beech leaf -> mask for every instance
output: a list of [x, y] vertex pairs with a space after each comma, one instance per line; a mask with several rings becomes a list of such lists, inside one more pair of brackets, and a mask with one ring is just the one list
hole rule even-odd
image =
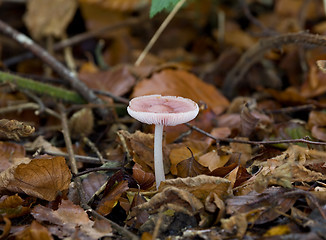
[[71, 178], [71, 173], [63, 157], [56, 157], [44, 156], [40, 158], [33, 159], [28, 162], [13, 166], [0, 173], [0, 191], [8, 190], [13, 192], [24, 193], [28, 195], [51, 201], [55, 199], [59, 192], [67, 190], [69, 186]]
[[32, 210], [32, 214], [35, 219], [41, 222], [46, 222], [57, 225], [55, 226], [48, 227], [51, 233], [61, 238], [65, 238], [70, 237], [74, 235], [80, 239], [84, 239], [88, 240], [94, 239], [98, 239], [105, 236], [112, 236], [112, 231], [111, 226], [107, 222], [99, 221], [91, 221], [88, 217], [87, 213], [81, 207], [74, 204], [68, 200], [62, 200], [62, 202], [57, 210], [53, 210], [44, 206], [38, 205]]

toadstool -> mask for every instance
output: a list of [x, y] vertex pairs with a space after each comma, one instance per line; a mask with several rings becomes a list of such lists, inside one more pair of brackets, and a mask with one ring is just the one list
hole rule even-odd
[[173, 126], [193, 120], [197, 116], [199, 109], [198, 104], [187, 98], [171, 96], [151, 95], [147, 95], [134, 98], [129, 102], [129, 106], [127, 108], [129, 115], [141, 122], [148, 124], [155, 124], [154, 143], [154, 166], [156, 185], [157, 190], [162, 181], [165, 181], [163, 162], [162, 146], [163, 130], [163, 126]]

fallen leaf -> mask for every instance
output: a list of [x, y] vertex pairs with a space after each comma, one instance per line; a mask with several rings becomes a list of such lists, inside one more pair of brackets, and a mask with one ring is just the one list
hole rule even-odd
[[133, 167], [133, 172], [132, 177], [136, 180], [140, 187], [140, 189], [146, 190], [147, 189], [153, 186], [153, 185], [155, 181], [155, 177], [153, 173], [148, 173], [144, 171], [143, 170], [139, 164], [135, 163], [135, 164]]
[[93, 72], [88, 72], [84, 71], [79, 73], [80, 80], [84, 82], [90, 88], [109, 92], [117, 96], [121, 96], [125, 94], [131, 90], [135, 83], [135, 77], [131, 73], [127, 66], [123, 66], [121, 67], [117, 67], [110, 70], [105, 71]]
[[14, 234], [15, 235], [15, 239], [20, 240], [34, 240], [32, 239], [39, 240], [53, 240], [53, 238], [47, 228], [36, 221], [34, 220], [31, 224], [31, 225], [26, 228], [22, 231]]
[[89, 108], [82, 108], [82, 109], [76, 112], [69, 118], [69, 123], [68, 121], [69, 126], [69, 130], [72, 138], [80, 138], [84, 136], [86, 136], [86, 137], [92, 132], [94, 124], [94, 116], [92, 110]]
[[216, 150], [213, 150], [199, 157], [198, 162], [202, 165], [206, 167], [208, 167], [209, 171], [211, 171], [211, 172], [218, 168], [222, 167], [229, 161], [230, 155], [225, 155], [220, 156]]
[[96, 211], [102, 215], [105, 216], [111, 213], [112, 210], [117, 203], [122, 194], [129, 189], [128, 185], [128, 181], [122, 180], [124, 181], [122, 181], [118, 183], [114, 186], [106, 193], [98, 204], [96, 210]]
[[[63, 200], [56, 211], [49, 208], [39, 205], [35, 206], [31, 213], [36, 220], [40, 222], [55, 224], [48, 226], [49, 231], [54, 235], [62, 239], [68, 237], [75, 236], [81, 239], [91, 240], [92, 239], [98, 239], [105, 236], [112, 236], [112, 231], [111, 227], [108, 223], [101, 220], [91, 221], [88, 217], [87, 213], [79, 206], [74, 204], [68, 200]], [[99, 224], [96, 222], [100, 221]]]
[[[121, 130], [117, 133], [122, 135], [125, 139], [129, 148], [129, 150], [132, 156], [134, 161], [140, 165], [145, 172], [155, 173], [154, 172], [154, 138], [153, 134], [148, 134], [137, 131], [136, 132], [132, 134], [127, 131], [123, 130]], [[165, 173], [169, 173], [169, 161], [167, 160], [166, 151], [165, 147], [163, 147], [163, 153], [164, 167]]]
[[238, 238], [238, 239], [242, 239], [244, 235], [246, 232], [248, 224], [246, 217], [246, 214], [242, 214], [240, 213], [236, 214], [227, 219], [221, 219], [221, 225], [222, 229], [223, 229], [232, 236], [234, 236]]
[[[203, 203], [192, 194], [186, 189], [184, 189], [177, 187], [171, 186], [167, 186], [154, 196], [147, 202], [142, 204], [137, 207], [138, 210], [145, 210], [145, 209], [158, 212], [157, 211], [159, 210], [160, 206], [170, 203], [174, 204], [180, 207], [183, 207], [189, 211], [189, 212], [194, 214], [199, 212], [204, 207]], [[162, 185], [161, 183], [160, 187], [160, 189]]]
[[214, 87], [204, 82], [198, 78], [194, 75], [186, 71], [182, 70], [177, 70], [165, 69], [158, 73], [153, 74], [151, 78], [142, 80], [138, 83], [136, 85], [132, 94], [132, 97], [136, 97], [144, 95], [156, 94], [176, 96], [179, 96], [191, 99], [196, 102], [202, 101], [206, 103], [208, 107], [212, 109], [216, 114], [219, 114], [225, 110], [229, 105], [229, 101]]
[[43, 0], [31, 0], [27, 2], [27, 11], [24, 17], [24, 21], [33, 37], [38, 40], [43, 37], [48, 36], [54, 36], [59, 38], [64, 36], [66, 28], [72, 19], [74, 15], [77, 8], [77, 1], [75, 0], [68, 1], [62, 0], [55, 0], [51, 1]]
[[15, 141], [19, 141], [20, 139], [20, 137], [27, 137], [34, 133], [35, 129], [35, 128], [29, 125], [19, 121], [15, 120], [1, 119], [0, 122], [0, 138], [10, 139], [14, 139]]
[[224, 199], [231, 194], [230, 181], [226, 179], [218, 177], [209, 176], [203, 175], [198, 175], [200, 176], [184, 178], [169, 179], [161, 183], [160, 188], [159, 186], [159, 191], [163, 191], [167, 187], [173, 186], [187, 191], [191, 193], [199, 199], [204, 202], [207, 196], [212, 192], [216, 194], [219, 198]]
[[57, 157], [43, 156], [40, 158], [33, 159], [28, 162], [13, 166], [4, 171], [0, 175], [0, 191], [8, 190], [14, 192], [23, 193], [50, 201], [53, 201], [59, 193], [68, 189], [71, 178], [71, 173], [63, 157]]
[[85, 197], [86, 201], [89, 201], [93, 196], [105, 183], [107, 179], [107, 177], [105, 174], [97, 173], [91, 173], [87, 175], [87, 176], [83, 181], [82, 183], [84, 191], [86, 196]]
[[30, 208], [25, 206], [24, 205], [24, 200], [16, 194], [15, 195], [9, 196], [2, 196], [0, 203], [0, 209], [1, 215], [6, 217], [9, 218], [14, 218], [22, 216], [27, 214], [30, 212]]
[[193, 153], [196, 158], [205, 153], [209, 146], [206, 142], [195, 140], [190, 140], [183, 143], [177, 145], [171, 146], [170, 145], [171, 150], [169, 155], [170, 163], [171, 161], [171, 166], [170, 170], [173, 175], [178, 175], [177, 165], [184, 160], [187, 159], [191, 158]]
[[247, 105], [245, 105], [242, 109], [240, 116], [241, 122], [240, 121], [241, 131], [241, 136], [246, 137], [250, 137], [251, 133], [252, 134], [256, 127], [259, 121], [260, 120], [253, 115], [252, 115]]

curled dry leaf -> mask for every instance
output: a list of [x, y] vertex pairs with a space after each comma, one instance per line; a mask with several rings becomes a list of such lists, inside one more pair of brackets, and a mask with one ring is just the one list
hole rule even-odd
[[[248, 224], [246, 216], [246, 214], [236, 214], [227, 219], [221, 219], [221, 227], [228, 233], [238, 238], [238, 239], [242, 239], [244, 235], [246, 232]], [[233, 231], [235, 230], [236, 232]]]
[[44, 156], [40, 158], [33, 159], [26, 163], [22, 163], [11, 167], [4, 171], [0, 175], [0, 191], [8, 190], [14, 192], [22, 193], [50, 201], [54, 200], [59, 192], [67, 190], [69, 186], [71, 178], [71, 173], [63, 157], [56, 157]]
[[135, 97], [145, 95], [156, 94], [178, 96], [189, 98], [196, 102], [202, 101], [206, 103], [209, 108], [213, 110], [217, 114], [219, 114], [225, 110], [229, 105], [229, 101], [214, 87], [204, 82], [198, 78], [194, 75], [186, 71], [182, 70], [177, 70], [165, 69], [158, 73], [153, 74], [151, 78], [141, 80], [135, 87], [132, 96]]
[[203, 209], [204, 206], [202, 202], [187, 190], [178, 187], [172, 186], [167, 186], [154, 196], [149, 201], [138, 206], [137, 209], [140, 210], [158, 211], [160, 207], [161, 206], [170, 203], [183, 207], [192, 213], [198, 213], [199, 210]]
[[252, 134], [256, 127], [259, 121], [260, 120], [253, 115], [252, 115], [247, 105], [243, 105], [245, 106], [243, 107], [240, 115], [241, 123], [240, 122], [241, 130], [241, 135], [244, 137], [248, 137]]
[[84, 239], [88, 240], [94, 239], [98, 239], [105, 236], [112, 236], [112, 231], [111, 226], [107, 222], [99, 221], [91, 221], [88, 217], [87, 213], [81, 207], [74, 204], [68, 200], [62, 200], [62, 202], [57, 210], [53, 210], [44, 206], [38, 205], [33, 209], [31, 213], [36, 220], [40, 222], [47, 222], [53, 224], [52, 226], [48, 226], [49, 231], [54, 235], [55, 235], [62, 239], [68, 237], [75, 236], [80, 239]]
[[35, 220], [31, 223], [32, 224], [20, 232], [16, 233], [15, 234], [15, 239], [17, 240], [36, 239], [49, 240], [53, 240], [53, 238], [47, 228], [42, 225], [36, 221]]
[[258, 193], [253, 191], [246, 195], [241, 196], [237, 196], [231, 197], [226, 200], [226, 213], [231, 215], [236, 214], [247, 214], [247, 219], [249, 223], [263, 224], [272, 221], [282, 214], [287, 212], [293, 205], [296, 201], [299, 196], [289, 197], [281, 197], [287, 190], [283, 188], [276, 187], [272, 187], [267, 189], [262, 193]]
[[35, 128], [29, 125], [19, 121], [15, 120], [1, 119], [0, 122], [0, 138], [10, 139], [14, 139], [15, 141], [19, 141], [20, 139], [20, 137], [27, 137], [34, 133], [35, 129]]
[[166, 187], [173, 186], [182, 189], [191, 193], [199, 199], [204, 201], [208, 195], [212, 192], [216, 194], [219, 198], [224, 199], [230, 195], [231, 195], [230, 182], [229, 180], [223, 178], [203, 175], [198, 175], [200, 176], [184, 178], [170, 179], [162, 182], [159, 188], [159, 191], [163, 191]]
[[89, 108], [84, 108], [74, 113], [69, 120], [68, 125], [69, 123], [69, 128], [71, 135], [72, 138], [79, 138], [83, 136], [87, 136], [92, 132], [94, 124], [94, 118], [92, 110]]
[[139, 164], [135, 163], [135, 164], [133, 167], [133, 172], [132, 177], [136, 180], [140, 187], [140, 189], [141, 189], [145, 190], [149, 188], [153, 185], [155, 181], [155, 177], [153, 173], [148, 173], [144, 171], [143, 170]]
[[31, 208], [23, 206], [24, 200], [17, 194], [14, 195], [10, 196], [3, 196], [1, 199], [0, 203], [0, 207], [1, 215], [6, 217], [9, 218], [13, 218], [22, 216], [29, 213]]
[[54, 146], [49, 142], [46, 140], [45, 140], [43, 136], [39, 136], [32, 142], [28, 142], [24, 145], [27, 150], [32, 151], [39, 151], [40, 149], [44, 151], [45, 152], [50, 152], [54, 154], [56, 153], [61, 154], [64, 152], [60, 150], [60, 149]]
[[111, 213], [112, 210], [117, 203], [122, 194], [129, 189], [128, 185], [128, 181], [124, 180], [122, 181], [121, 181], [111, 188], [101, 200], [97, 207], [96, 211], [102, 215], [105, 216]]
[[77, 0], [72, 0], [68, 1], [62, 0], [49, 1], [43, 0], [31, 0], [27, 2], [27, 12], [24, 17], [25, 24], [26, 24], [33, 38], [38, 39], [47, 36], [63, 37], [66, 29], [73, 17], [77, 8]]
[[[139, 131], [136, 131], [136, 132], [132, 134], [127, 131], [123, 130], [119, 130], [119, 134], [122, 134], [125, 139], [128, 147], [128, 149], [131, 154], [134, 161], [140, 165], [145, 172], [149, 172], [153, 173], [154, 165], [154, 138], [153, 134], [146, 134]], [[163, 153], [164, 167], [165, 173], [169, 172], [169, 162], [166, 155], [166, 149], [167, 148], [163, 147]]]
[[208, 167], [209, 171], [211, 171], [211, 172], [216, 169], [224, 166], [228, 161], [230, 157], [230, 155], [224, 155], [220, 156], [217, 151], [213, 150], [199, 157], [198, 162], [202, 165], [206, 167]]

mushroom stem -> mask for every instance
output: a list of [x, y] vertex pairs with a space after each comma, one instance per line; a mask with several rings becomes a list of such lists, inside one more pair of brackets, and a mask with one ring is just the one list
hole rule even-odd
[[155, 125], [154, 144], [154, 166], [156, 185], [157, 190], [159, 186], [162, 181], [165, 181], [165, 177], [163, 163], [162, 145], [163, 135], [163, 129], [164, 125], [158, 124], [156, 125]]

